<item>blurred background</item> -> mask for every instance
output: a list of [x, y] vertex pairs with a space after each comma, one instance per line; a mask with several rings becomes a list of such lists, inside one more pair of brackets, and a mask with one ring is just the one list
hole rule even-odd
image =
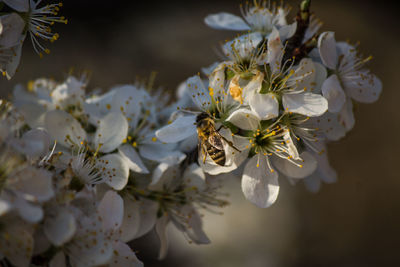
[[[153, 232], [133, 243], [139, 258], [148, 266], [191, 266], [195, 267], [212, 266], [220, 267], [309, 266], [400, 266], [400, 143], [399, 77], [397, 73], [400, 69], [400, 32], [397, 2], [381, 1], [320, 0], [312, 2], [312, 9], [324, 23], [323, 30], [336, 31], [336, 40], [360, 41], [363, 54], [375, 56], [369, 67], [383, 82], [384, 90], [378, 102], [370, 105], [362, 104], [357, 108], [355, 128], [345, 139], [329, 146], [331, 163], [337, 171], [339, 178], [336, 184], [323, 186], [318, 194], [308, 193], [302, 184], [292, 188], [283, 178], [279, 199], [270, 209], [260, 209], [245, 201], [240, 190], [240, 181], [231, 179], [226, 190], [231, 193], [230, 206], [224, 209], [224, 216], [205, 213], [205, 229], [212, 241], [212, 245], [200, 246], [189, 244], [180, 233], [171, 230], [171, 246], [167, 258], [161, 262], [156, 259], [159, 245]], [[138, 77], [148, 77], [153, 70], [158, 72], [156, 84], [172, 91], [184, 80], [218, 59], [216, 52], [221, 41], [234, 36], [234, 32], [212, 30], [204, 25], [203, 19], [207, 14], [225, 11], [240, 14], [239, 7], [240, 1], [203, 0], [199, 1], [89, 1], [67, 0], [61, 12], [69, 19], [69, 24], [55, 26], [61, 38], [49, 47], [52, 53], [40, 60], [27, 41], [24, 46], [20, 70], [11, 81], [0, 79], [1, 96], [7, 95], [17, 83], [25, 83], [30, 79], [46, 76], [62, 80], [71, 69], [77, 74], [87, 71], [91, 72], [89, 88], [101, 88], [105, 90], [116, 84], [131, 83]], [[293, 7], [289, 22], [296, 12], [299, 1], [285, 1]]]

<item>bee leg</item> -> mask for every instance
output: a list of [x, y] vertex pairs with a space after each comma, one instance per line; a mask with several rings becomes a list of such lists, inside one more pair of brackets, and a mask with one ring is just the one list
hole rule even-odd
[[205, 164], [207, 155], [206, 149], [205, 149], [203, 145], [202, 149], [204, 156], [203, 160], [203, 164]]

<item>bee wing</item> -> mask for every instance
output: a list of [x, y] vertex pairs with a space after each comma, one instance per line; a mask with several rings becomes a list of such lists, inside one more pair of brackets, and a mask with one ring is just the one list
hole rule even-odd
[[222, 144], [222, 139], [219, 134], [215, 131], [215, 134], [210, 135], [208, 139], [208, 142], [214, 147], [220, 150], [224, 150], [223, 143]]

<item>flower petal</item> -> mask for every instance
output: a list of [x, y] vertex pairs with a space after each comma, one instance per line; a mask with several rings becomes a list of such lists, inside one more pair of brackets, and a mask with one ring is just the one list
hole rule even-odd
[[111, 187], [116, 190], [120, 190], [124, 188], [128, 181], [129, 171], [129, 167], [125, 160], [121, 156], [117, 154], [109, 154], [99, 158], [99, 165], [106, 169], [102, 173], [105, 182]]
[[268, 120], [274, 118], [276, 118], [279, 114], [279, 104], [277, 99], [274, 95], [270, 93], [266, 94], [260, 94], [256, 93], [249, 99], [249, 103], [250, 107], [258, 116], [261, 120]]
[[327, 71], [325, 67], [321, 64], [316, 62], [313, 62], [315, 70], [315, 80], [311, 87], [311, 92], [313, 93], [320, 94], [322, 86], [325, 81], [327, 77]]
[[30, 1], [24, 0], [3, 0], [3, 2], [13, 9], [20, 12], [28, 12], [30, 8]]
[[210, 95], [210, 91], [209, 90], [205, 88], [204, 84], [199, 75], [195, 75], [187, 79], [187, 88], [188, 92], [192, 99], [192, 100], [200, 110], [208, 110], [211, 105], [212, 99]]
[[54, 196], [53, 184], [52, 177], [52, 173], [44, 169], [39, 169], [29, 166], [16, 173], [14, 177], [13, 181], [9, 186], [23, 195], [24, 198], [30, 201], [44, 202], [48, 200]]
[[45, 127], [48, 133], [59, 143], [65, 147], [76, 146], [80, 146], [80, 142], [87, 141], [86, 133], [79, 122], [73, 117], [69, 114], [64, 111], [60, 110], [53, 110], [46, 113], [45, 118]]
[[22, 153], [32, 158], [37, 158], [44, 155], [49, 152], [50, 142], [50, 137], [48, 133], [43, 129], [32, 129], [25, 133], [19, 141], [15, 143], [14, 148], [15, 148]]
[[203, 223], [201, 218], [199, 214], [195, 208], [189, 205], [185, 205], [180, 211], [180, 212], [183, 216], [187, 218], [187, 227], [185, 227], [185, 231], [188, 236], [194, 243], [199, 244], [209, 244], [210, 242], [209, 238], [207, 236], [204, 232], [202, 228]]
[[49, 264], [49, 267], [67, 267], [66, 263], [65, 254], [61, 251], [60, 251], [52, 258]]
[[59, 207], [56, 209], [54, 209], [55, 214], [48, 214], [44, 222], [44, 232], [46, 236], [51, 243], [56, 246], [60, 246], [72, 239], [75, 233], [76, 229], [76, 222], [74, 217], [72, 213], [65, 208]]
[[230, 115], [226, 120], [230, 122], [236, 126], [244, 130], [255, 130], [258, 128], [260, 119], [258, 118], [257, 113], [247, 109], [242, 108], [237, 110], [230, 114]]
[[346, 97], [338, 79], [337, 75], [332, 75], [326, 79], [321, 88], [322, 94], [327, 100], [328, 102], [328, 108], [329, 112], [334, 113], [336, 113], [340, 111], [346, 101]]
[[139, 205], [140, 211], [140, 225], [137, 233], [135, 238], [138, 238], [149, 232], [154, 226], [156, 222], [157, 217], [158, 205], [156, 202], [144, 199], [142, 199]]
[[167, 150], [165, 145], [161, 144], [146, 144], [148, 145], [143, 145], [139, 147], [139, 152], [141, 156], [147, 159], [158, 162], [163, 162], [169, 164], [178, 164], [187, 157], [186, 156], [185, 154], [179, 151], [169, 150]]
[[94, 138], [94, 142], [96, 146], [95, 149], [97, 149], [97, 146], [101, 146], [99, 151], [106, 153], [108, 153], [116, 149], [123, 141], [127, 137], [128, 129], [128, 123], [126, 119], [122, 113], [116, 112], [111, 112], [101, 119], [95, 134]]
[[30, 266], [34, 243], [32, 236], [28, 227], [24, 227], [24, 224], [19, 221], [8, 221], [2, 223], [2, 230], [0, 233], [0, 254], [5, 257], [14, 266], [22, 267], [26, 267]]
[[283, 47], [279, 33], [279, 32], [275, 27], [268, 38], [268, 47], [267, 54], [268, 62], [270, 65], [273, 74], [279, 73], [281, 70], [280, 68], [282, 60], [284, 48]]
[[169, 242], [168, 237], [167, 228], [169, 221], [168, 215], [164, 214], [161, 218], [157, 219], [156, 226], [155, 224], [155, 229], [160, 241], [160, 249], [158, 259], [160, 260], [164, 259], [168, 251]]
[[336, 69], [338, 61], [336, 46], [335, 36], [334, 32], [324, 32], [319, 36], [318, 43], [318, 47], [321, 59], [324, 65], [328, 67], [330, 69]]
[[207, 16], [204, 21], [210, 27], [215, 29], [226, 30], [245, 31], [250, 30], [250, 28], [245, 22], [242, 18], [239, 17], [229, 13], [221, 12], [222, 13], [212, 14]]
[[359, 102], [366, 103], [372, 103], [378, 100], [379, 97], [382, 90], [382, 83], [379, 78], [372, 74], [365, 72], [356, 73], [360, 76], [358, 78], [350, 77], [352, 78], [343, 77], [343, 81], [345, 89], [348, 93], [350, 97]]
[[254, 204], [261, 208], [266, 208], [272, 205], [276, 201], [279, 191], [278, 177], [278, 173], [272, 169], [269, 168], [266, 157], [262, 156], [253, 156], [248, 162], [245, 167], [243, 175], [241, 184], [243, 192], [246, 198]]
[[112, 190], [108, 190], [99, 204], [98, 209], [100, 215], [102, 219], [103, 229], [110, 231], [115, 231], [121, 226], [123, 219], [124, 208], [124, 204], [123, 200], [119, 195], [119, 194]]
[[308, 176], [314, 172], [316, 170], [317, 166], [317, 162], [315, 159], [309, 152], [305, 151], [299, 155], [302, 160], [295, 161], [300, 165], [298, 166], [296, 165], [290, 161], [289, 160], [277, 157], [274, 157], [274, 166], [281, 172], [286, 176], [290, 178], [303, 178]]
[[291, 37], [295, 34], [297, 27], [297, 22], [294, 22], [294, 23], [287, 25], [282, 25], [279, 29], [279, 34], [282, 40], [284, 41]]
[[122, 224], [119, 230], [120, 234], [120, 240], [124, 242], [128, 242], [134, 239], [139, 229], [141, 219], [140, 218], [140, 202], [136, 200], [131, 196], [127, 195], [123, 196], [124, 206], [123, 219]]
[[130, 170], [134, 171], [134, 172], [147, 174], [149, 172], [147, 168], [142, 161], [139, 155], [136, 151], [132, 146], [128, 144], [125, 144], [119, 147], [119, 153], [122, 157], [127, 163], [129, 167]]
[[[0, 16], [0, 47], [5, 48], [13, 47], [14, 46], [19, 42], [21, 41], [22, 34], [25, 26], [25, 23], [21, 16], [16, 13], [11, 13], [9, 14]], [[15, 1], [10, 1], [13, 2]]]
[[196, 125], [195, 127], [196, 116], [181, 116], [174, 121], [170, 124], [156, 131], [156, 135], [162, 142], [171, 143], [175, 143], [183, 140], [196, 133]]
[[117, 241], [113, 243], [114, 255], [112, 259], [107, 266], [112, 267], [142, 267], [144, 266], [142, 262], [137, 258], [135, 254], [130, 247], [126, 244], [122, 242], [118, 241]]
[[323, 114], [327, 111], [328, 107], [328, 103], [326, 99], [322, 96], [317, 94], [309, 93], [301, 93], [299, 94], [287, 94], [283, 95], [282, 102], [285, 109], [287, 111], [304, 115], [312, 117], [319, 116]]
[[141, 109], [145, 104], [149, 97], [147, 92], [139, 89], [132, 85], [125, 85], [114, 88], [115, 93], [113, 96], [112, 101], [110, 107], [111, 111], [116, 112], [122, 112], [126, 118], [130, 121], [129, 125], [133, 128], [136, 128], [138, 122], [140, 118], [141, 113]]

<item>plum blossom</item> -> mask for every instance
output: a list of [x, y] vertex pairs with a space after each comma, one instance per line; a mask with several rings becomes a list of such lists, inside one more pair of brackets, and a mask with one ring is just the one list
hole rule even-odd
[[270, 33], [272, 32], [274, 28], [278, 29], [282, 38], [288, 38], [292, 36], [296, 29], [296, 23], [288, 25], [286, 19], [286, 17], [290, 10], [287, 6], [276, 6], [275, 4], [267, 6], [267, 1], [254, 1], [254, 5], [248, 4], [243, 8], [241, 9], [243, 18], [229, 13], [223, 12], [210, 15], [205, 18], [205, 23], [212, 28], [224, 30], [247, 31], [255, 32], [261, 36], [268, 38]]

